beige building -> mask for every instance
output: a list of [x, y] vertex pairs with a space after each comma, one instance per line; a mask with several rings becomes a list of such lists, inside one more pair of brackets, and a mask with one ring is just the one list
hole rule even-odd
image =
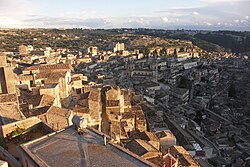
[[163, 156], [163, 167], [184, 167], [182, 166], [189, 167], [200, 167], [200, 166], [192, 157], [182, 146], [173, 146], [169, 148], [167, 153]]
[[[23, 69], [23, 74], [18, 76], [20, 81], [20, 87], [30, 89], [28, 90], [33, 90], [40, 93], [41, 94], [46, 94], [56, 98], [60, 98], [60, 104], [58, 101], [57, 104], [59, 107], [61, 103], [63, 107], [68, 107], [72, 100], [71, 93], [72, 95], [71, 80], [71, 72], [72, 68], [70, 65], [66, 64], [54, 64], [52, 65], [47, 65], [35, 66], [29, 67], [24, 70]], [[59, 92], [59, 97], [58, 95]]]
[[7, 65], [7, 59], [5, 54], [4, 53], [0, 53], [0, 67], [6, 67]]
[[16, 93], [16, 86], [18, 83], [17, 77], [15, 73], [13, 71], [12, 67], [0, 67], [0, 94], [12, 94]]
[[20, 55], [27, 55], [29, 53], [29, 49], [28, 46], [24, 45], [20, 45], [18, 48], [18, 51]]
[[125, 46], [124, 43], [119, 43], [119, 42], [115, 44], [114, 45], [114, 52], [120, 51], [124, 51], [125, 50]]
[[122, 90], [118, 87], [119, 88], [112, 88], [107, 90], [106, 93], [106, 105], [104, 113], [105, 113], [106, 117], [106, 122], [110, 123], [107, 134], [111, 134], [111, 135], [115, 140], [120, 141], [120, 139], [125, 139], [129, 137], [132, 132], [137, 131], [145, 131], [146, 129], [146, 119], [144, 113], [141, 108], [140, 106], [132, 106], [130, 101], [132, 100], [133, 95], [130, 91]]
[[174, 145], [176, 145], [176, 138], [172, 132], [170, 131], [161, 131], [154, 134], [159, 138], [161, 150], [165, 150], [170, 147]]
[[88, 46], [87, 52], [91, 54], [92, 56], [96, 56], [98, 52], [98, 48], [95, 46], [90, 46], [89, 48]]
[[72, 121], [73, 115], [71, 111], [67, 109], [51, 106], [46, 113], [39, 115], [38, 116], [39, 120], [40, 119], [48, 125], [54, 130], [57, 131], [65, 128], [71, 125], [72, 125]]

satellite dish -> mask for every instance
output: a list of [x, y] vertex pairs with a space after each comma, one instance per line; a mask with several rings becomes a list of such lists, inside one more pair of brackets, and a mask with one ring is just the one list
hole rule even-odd
[[74, 115], [72, 119], [73, 125], [78, 132], [82, 132], [83, 130], [87, 128], [88, 124], [87, 118], [86, 120], [85, 118], [75, 115]]

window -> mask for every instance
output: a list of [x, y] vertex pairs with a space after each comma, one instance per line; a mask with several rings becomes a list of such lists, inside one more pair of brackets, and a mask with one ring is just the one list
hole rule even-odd
[[81, 88], [77, 88], [76, 91], [77, 94], [81, 94]]
[[30, 85], [31, 87], [34, 83], [33, 80], [30, 80]]
[[43, 80], [41, 80], [41, 84], [45, 84], [45, 81]]

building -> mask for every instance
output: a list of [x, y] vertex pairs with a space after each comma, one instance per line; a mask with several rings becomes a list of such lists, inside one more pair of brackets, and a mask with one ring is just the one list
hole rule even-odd
[[104, 116], [105, 116], [103, 120], [106, 125], [103, 126], [107, 127], [105, 129], [107, 134], [111, 134], [112, 138], [113, 138], [118, 141], [120, 141], [120, 139], [124, 139], [128, 138], [130, 134], [131, 134], [135, 131], [145, 131], [147, 126], [146, 123], [146, 118], [143, 111], [140, 106], [132, 106], [130, 102], [133, 96], [133, 94], [129, 91], [123, 90], [118, 87], [119, 88], [112, 88], [107, 90], [106, 92], [105, 101], [106, 101], [105, 106]]
[[21, 156], [21, 161], [23, 166], [33, 167], [42, 166], [104, 166], [126, 166], [133, 167], [138, 166], [142, 167], [151, 166], [155, 166], [155, 165], [143, 159], [124, 148], [110, 141], [108, 137], [102, 133], [92, 128], [88, 127], [85, 129], [83, 135], [79, 135], [73, 127], [70, 127], [65, 130], [48, 135], [34, 141], [29, 142], [20, 146], [18, 150]]
[[114, 45], [114, 49], [113, 50], [114, 52], [123, 51], [125, 50], [125, 46], [124, 43], [119, 43], [119, 42], [115, 44]]
[[4, 53], [0, 53], [0, 67], [6, 67], [7, 65], [7, 59], [5, 54]]
[[21, 45], [18, 47], [18, 51], [20, 55], [27, 55], [29, 53], [28, 50], [28, 46], [22, 45]]
[[54, 64], [52, 65], [45, 65], [35, 66], [29, 67], [24, 70], [23, 69], [23, 74], [18, 76], [20, 81], [20, 87], [29, 89], [30, 90], [36, 90], [38, 93], [43, 94], [49, 95], [55, 98], [59, 99], [57, 104], [60, 106], [60, 102], [63, 107], [68, 107], [72, 100], [72, 96], [71, 95], [72, 91], [71, 82], [71, 73], [72, 67], [68, 64]]
[[125, 144], [125, 148], [126, 148], [130, 151], [145, 159], [145, 160], [152, 161], [150, 162], [154, 163], [154, 160], [157, 159], [159, 163], [160, 161], [161, 163], [161, 159], [162, 153], [153, 146], [153, 145], [146, 141], [141, 139], [134, 139], [126, 143]]
[[0, 125], [4, 125], [10, 123], [20, 120], [23, 120], [21, 119], [25, 118], [22, 113], [19, 109], [18, 100], [18, 98], [16, 94], [4, 94], [0, 95]]
[[90, 46], [89, 48], [88, 46], [87, 52], [91, 54], [92, 56], [96, 56], [98, 52], [98, 48], [95, 46]]
[[24, 74], [34, 74], [46, 72], [60, 72], [69, 71], [69, 72], [73, 70], [72, 66], [68, 64], [64, 64], [63, 63], [59, 64], [49, 64], [36, 66], [32, 66], [24, 69], [22, 72]]
[[48, 125], [55, 131], [63, 129], [71, 125], [72, 125], [72, 121], [71, 121], [73, 117], [72, 112], [67, 109], [51, 106], [46, 113], [39, 115], [38, 116], [39, 120], [40, 119]]
[[200, 167], [200, 166], [192, 157], [182, 146], [173, 146], [169, 148], [167, 154], [164, 155], [163, 158], [164, 163], [163, 164], [164, 167], [184, 167], [182, 166], [189, 167]]
[[[31, 141], [53, 132], [53, 130], [51, 129], [39, 119], [36, 117], [31, 117], [26, 119], [9, 123], [0, 127], [1, 131], [0, 136], [1, 142], [2, 140], [1, 146], [2, 146], [6, 149], [0, 148], [0, 156], [2, 156], [1, 153], [5, 153], [5, 149], [12, 155], [8, 155], [8, 163], [9, 161], [10, 166], [22, 166], [17, 164], [19, 164], [19, 163], [15, 161], [22, 158], [21, 157], [16, 148], [20, 145], [26, 142]], [[15, 157], [14, 160], [10, 157], [12, 156]], [[7, 157], [3, 157], [6, 158], [7, 158]]]
[[170, 131], [159, 131], [161, 132], [156, 132], [155, 135], [159, 138], [161, 150], [164, 150], [174, 145], [176, 145], [176, 138], [172, 132]]
[[174, 97], [182, 101], [183, 102], [187, 102], [189, 98], [189, 90], [184, 88], [171, 88], [170, 90], [170, 94]]
[[0, 67], [0, 94], [15, 94], [16, 92], [16, 86], [18, 83], [17, 77], [14, 73], [12, 67]]

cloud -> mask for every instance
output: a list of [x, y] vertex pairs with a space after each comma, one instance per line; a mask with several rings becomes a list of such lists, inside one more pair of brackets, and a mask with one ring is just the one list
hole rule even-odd
[[168, 17], [165, 17], [161, 19], [165, 22], [168, 22], [169, 21]]
[[[246, 30], [250, 30], [250, 24], [248, 20], [250, 13], [249, 7], [250, 5], [250, 1], [234, 1], [230, 2], [225, 0], [213, 1], [215, 2], [209, 1], [205, 6], [193, 8], [182, 8], [168, 9], [164, 11], [157, 11], [159, 13], [166, 16], [172, 20], [179, 20], [174, 23], [177, 26], [181, 25], [186, 26], [190, 26], [194, 29], [198, 27], [203, 26], [209, 29], [218, 28], [217, 26], [221, 26], [219, 28], [224, 29]], [[240, 20], [236, 23], [235, 20]]]
[[0, 12], [9, 17], [18, 18], [22, 18], [28, 14], [32, 13], [34, 12], [36, 8], [33, 4], [31, 0], [0, 0]]
[[[138, 28], [138, 27], [153, 28], [175, 29], [177, 28], [200, 29], [225, 29], [248, 30], [250, 29], [250, 25], [249, 20], [250, 12], [249, 8], [250, 4], [250, 0], [195, 0], [201, 2], [203, 6], [199, 7], [174, 8], [153, 12], [148, 11], [145, 13], [141, 12], [141, 14], [124, 16], [126, 14], [121, 14], [123, 17], [114, 16], [110, 15], [109, 17], [104, 15], [105, 11], [95, 8], [93, 10], [89, 9], [83, 10], [76, 10], [70, 9], [64, 12], [47, 12], [49, 13], [42, 12], [40, 15], [39, 8], [34, 0], [0, 0], [0, 27], [33, 27], [54, 28], [58, 27], [71, 28], [77, 27], [88, 28], [119, 28], [123, 27]], [[143, 5], [141, 7], [143, 10]]]
[[192, 14], [195, 15], [199, 15], [199, 13], [195, 11], [194, 10]]
[[39, 17], [28, 19], [23, 20], [23, 22], [27, 24], [31, 23], [35, 25], [37, 25], [37, 27], [48, 28], [60, 27], [69, 28], [81, 28], [104, 28], [111, 27], [111, 23], [109, 20], [101, 18], [86, 18], [88, 19], [81, 18], [83, 19], [73, 18], [55, 17], [39, 16], [41, 17]]
[[6, 16], [2, 15], [0, 15], [0, 27], [7, 28], [21, 28], [22, 24], [21, 22], [11, 17]]

